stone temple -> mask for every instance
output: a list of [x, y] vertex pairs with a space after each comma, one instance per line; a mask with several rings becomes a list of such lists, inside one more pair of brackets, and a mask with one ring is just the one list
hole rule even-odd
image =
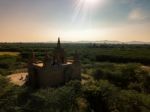
[[57, 87], [63, 85], [71, 80], [81, 80], [81, 67], [78, 53], [76, 52], [75, 52], [73, 60], [67, 60], [66, 56], [64, 55], [66, 54], [64, 50], [61, 45], [60, 40], [58, 37], [58, 42], [56, 47], [53, 51], [53, 53], [50, 57], [47, 52], [44, 59], [45, 60], [41, 62], [37, 61], [36, 61], [34, 53], [33, 54], [32, 58], [29, 62], [28, 67], [28, 72], [27, 85], [34, 88], [40, 88], [53, 87]]

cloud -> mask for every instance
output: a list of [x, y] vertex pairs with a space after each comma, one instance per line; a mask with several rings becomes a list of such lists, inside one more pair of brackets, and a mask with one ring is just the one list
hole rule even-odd
[[142, 9], [140, 8], [136, 8], [132, 10], [131, 11], [128, 16], [129, 21], [130, 20], [139, 21], [146, 20], [148, 18], [148, 14]]

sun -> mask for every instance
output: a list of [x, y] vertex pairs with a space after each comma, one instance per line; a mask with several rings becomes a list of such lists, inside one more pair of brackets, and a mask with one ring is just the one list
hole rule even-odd
[[98, 0], [84, 0], [85, 3], [90, 4], [96, 4], [100, 1]]
[[108, 0], [79, 0], [79, 1], [90, 8], [90, 7], [94, 8], [92, 7], [98, 7], [96, 6], [102, 7], [100, 6], [104, 5], [104, 3]]

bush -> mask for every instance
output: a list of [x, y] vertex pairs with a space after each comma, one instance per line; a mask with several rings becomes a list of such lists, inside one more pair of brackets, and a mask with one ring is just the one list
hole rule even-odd
[[150, 95], [145, 94], [143, 93], [139, 93], [135, 91], [131, 90], [122, 90], [118, 88], [117, 87], [106, 80], [98, 80], [100, 81], [90, 82], [88, 83], [83, 86], [83, 90], [85, 97], [89, 103], [90, 104], [89, 106], [91, 111], [94, 110], [94, 112], [149, 112], [150, 110]]

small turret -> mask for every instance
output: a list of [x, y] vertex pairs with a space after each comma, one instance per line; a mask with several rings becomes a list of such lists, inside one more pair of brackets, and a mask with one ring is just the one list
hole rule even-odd
[[49, 59], [49, 55], [47, 51], [45, 54], [45, 60]]
[[32, 56], [30, 62], [31, 63], [35, 63], [36, 61], [35, 52], [32, 51]]
[[80, 62], [78, 51], [76, 50], [74, 54], [74, 62], [75, 64], [79, 64]]
[[51, 65], [52, 64], [52, 60], [47, 51], [45, 55], [44, 62], [43, 61], [44, 65], [44, 66]]

